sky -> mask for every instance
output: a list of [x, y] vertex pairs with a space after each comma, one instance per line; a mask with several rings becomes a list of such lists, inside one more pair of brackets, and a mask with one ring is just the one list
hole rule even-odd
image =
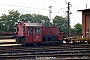
[[52, 10], [51, 16], [52, 20], [56, 15], [66, 17], [67, 15], [66, 10], [67, 12], [67, 6], [69, 6], [65, 3], [67, 2], [70, 2], [71, 6], [70, 4], [70, 12], [72, 12], [72, 14], [70, 16], [70, 24], [72, 27], [76, 24], [78, 23], [82, 24], [82, 12], [77, 12], [77, 10], [79, 10], [86, 9], [86, 5], [87, 3], [87, 8], [90, 8], [89, 5], [90, 7], [90, 1], [88, 0], [66, 0], [67, 1], [65, 2], [65, 0], [4, 0], [0, 0], [0, 16], [3, 14], [8, 14], [9, 9], [10, 11], [13, 10], [17, 10], [22, 14], [26, 14], [27, 13], [31, 14], [35, 13], [36, 14], [40, 14], [46, 16], [50, 17], [49, 16], [49, 6], [52, 6], [51, 12]]

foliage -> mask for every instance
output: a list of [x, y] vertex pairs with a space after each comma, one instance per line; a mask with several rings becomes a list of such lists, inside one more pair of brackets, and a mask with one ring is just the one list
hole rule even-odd
[[25, 20], [25, 22], [29, 22], [27, 21], [33, 22], [33, 16], [30, 14], [21, 14], [20, 19], [20, 21]]
[[82, 25], [80, 23], [76, 23], [78, 24], [75, 24], [74, 28], [71, 29], [71, 33], [77, 33], [81, 34], [82, 32]]
[[49, 18], [46, 16], [41, 15], [37, 14], [31, 14], [33, 15], [29, 14], [23, 14], [20, 16], [20, 20], [25, 20], [25, 22], [38, 23], [43, 24], [43, 26], [48, 26], [49, 22]]
[[0, 24], [1, 26], [0, 31], [8, 31], [12, 32], [15, 31], [14, 26], [16, 24], [14, 23], [18, 21], [20, 13], [17, 11], [12, 10], [11, 12], [10, 10], [8, 15], [2, 14], [2, 16], [0, 18]]
[[46, 16], [41, 15], [37, 14], [21, 14], [17, 11], [11, 10], [13, 11], [9, 11], [8, 15], [2, 14], [2, 16], [0, 18], [0, 32], [15, 32], [15, 27], [14, 29], [15, 23], [20, 21], [25, 20], [25, 22], [31, 21], [29, 22], [33, 23], [31, 22], [35, 23], [39, 23], [44, 25], [42, 26], [48, 26], [49, 24], [49, 18]]
[[33, 20], [35, 23], [39, 23], [43, 25], [44, 26], [49, 26], [49, 22], [50, 24], [49, 19], [47, 16], [45, 16], [37, 14], [32, 14], [33, 18]]
[[[59, 32], [63, 32], [67, 33], [67, 26], [68, 28], [67, 23], [68, 22], [67, 18], [63, 18], [62, 16], [55, 16], [55, 18], [54, 18], [52, 23], [50, 23], [50, 22], [49, 18], [46, 16], [45, 16], [38, 14], [21, 14], [16, 10], [17, 11], [11, 10], [13, 11], [9, 11], [7, 16], [6, 14], [2, 14], [2, 16], [0, 16], [0, 32], [15, 32], [15, 28], [14, 27], [16, 22], [20, 21], [25, 20], [25, 22], [38, 23], [42, 24], [44, 26], [49, 26], [49, 24], [53, 25], [51, 24], [55, 24], [58, 28], [59, 26]], [[82, 25], [78, 23], [78, 24], [75, 25], [74, 28], [71, 28], [71, 33], [74, 32], [80, 32], [81, 34], [82, 28], [81, 27]]]
[[57, 16], [53, 19], [53, 23], [57, 26], [59, 27], [59, 31], [62, 32], [68, 33], [67, 32], [67, 24], [68, 20], [67, 19], [62, 17], [63, 16]]

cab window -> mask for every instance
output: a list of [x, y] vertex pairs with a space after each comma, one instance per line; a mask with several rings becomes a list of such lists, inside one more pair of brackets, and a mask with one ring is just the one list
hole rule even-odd
[[32, 33], [32, 27], [28, 27], [29, 34], [30, 33]]
[[34, 33], [38, 34], [42, 32], [41, 31], [39, 27], [35, 27], [37, 28], [34, 28]]
[[23, 27], [23, 32], [25, 32], [25, 27]]
[[16, 31], [19, 32], [19, 27], [17, 27]]

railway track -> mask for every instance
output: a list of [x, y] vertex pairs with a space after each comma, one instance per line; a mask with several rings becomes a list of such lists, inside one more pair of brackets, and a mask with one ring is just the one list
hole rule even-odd
[[41, 45], [37, 46], [16, 46], [4, 47], [0, 47], [0, 58], [3, 59], [37, 59], [35, 60], [40, 59], [56, 59], [54, 60], [63, 59], [90, 59], [90, 44], [62, 44], [58, 45], [46, 46], [39, 46]]

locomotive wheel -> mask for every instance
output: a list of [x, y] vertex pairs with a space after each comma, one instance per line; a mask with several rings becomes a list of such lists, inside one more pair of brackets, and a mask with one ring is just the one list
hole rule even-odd
[[24, 47], [25, 44], [25, 42], [24, 38], [21, 38], [21, 43]]
[[24, 47], [25, 43], [25, 37], [17, 37], [16, 40], [17, 45], [18, 44], [22, 44]]

